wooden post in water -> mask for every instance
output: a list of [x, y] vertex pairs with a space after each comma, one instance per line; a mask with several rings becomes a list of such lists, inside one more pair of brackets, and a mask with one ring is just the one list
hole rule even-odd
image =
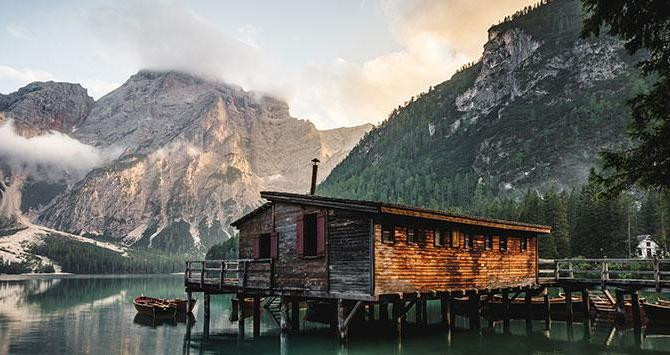
[[338, 334], [340, 342], [344, 342], [346, 339], [347, 334], [347, 330], [345, 326], [345, 309], [344, 302], [342, 299], [338, 299], [337, 304], [337, 314]]
[[617, 326], [621, 328], [625, 328], [626, 319], [625, 306], [624, 291], [620, 289], [615, 289], [616, 307], [616, 322]]
[[260, 295], [254, 295], [253, 300], [253, 334], [254, 338], [258, 338], [260, 335], [260, 312], [261, 302]]
[[187, 314], [188, 314], [192, 313], [193, 310], [191, 305], [193, 300], [192, 293], [191, 291], [187, 291]]
[[526, 290], [525, 294], [524, 298], [525, 297], [524, 301], [526, 309], [526, 328], [532, 330], [532, 316], [533, 318], [532, 309], [532, 295], [530, 291], [531, 290]]
[[374, 321], [375, 319], [375, 304], [371, 302], [372, 303], [368, 303], [367, 308], [367, 315], [368, 321]]
[[281, 296], [280, 301], [280, 327], [281, 333], [287, 333], [289, 330], [289, 301], [288, 297], [284, 296]]
[[244, 339], [245, 331], [245, 316], [244, 311], [245, 295], [243, 294], [238, 294], [238, 300], [237, 304], [238, 308], [238, 336], [240, 339]]
[[208, 293], [204, 293], [204, 315], [203, 330], [203, 334], [206, 338], [209, 336], [210, 314], [210, 294]]
[[571, 327], [573, 323], [574, 317], [573, 305], [572, 298], [572, 290], [570, 289], [564, 289], [566, 305], [567, 324]]
[[590, 320], [590, 299], [589, 294], [587, 289], [585, 289], [581, 291], [583, 309], [585, 320]]
[[291, 330], [294, 332], [299, 332], [300, 324], [300, 299], [297, 297], [293, 297], [291, 301]]
[[386, 322], [389, 320], [388, 313], [388, 303], [385, 301], [380, 301], [379, 304], [379, 320], [385, 322]]
[[481, 323], [480, 325], [481, 318], [481, 299], [479, 294], [475, 293], [471, 293], [469, 296], [470, 309], [469, 316], [469, 326], [471, 330], [481, 330]]
[[545, 324], [545, 330], [550, 330], [551, 326], [551, 306], [548, 293], [548, 289], [546, 287], [543, 291], [544, 310], [545, 314], [544, 316]]
[[634, 327], [636, 331], [637, 331], [641, 329], [641, 317], [640, 312], [639, 297], [638, 292], [637, 290], [633, 290], [632, 292], [631, 290], [631, 300], [632, 314]]
[[427, 303], [427, 299], [424, 298], [421, 303], [422, 321], [421, 327], [427, 327], [428, 325], [428, 318]]
[[421, 305], [423, 301], [423, 299], [421, 298], [417, 298], [415, 304], [414, 303], [415, 317], [415, 321], [417, 326], [422, 326], [423, 322], [422, 315], [423, 317], [423, 309]]
[[393, 301], [392, 311], [393, 315], [393, 321], [395, 325], [398, 337], [402, 336], [404, 319], [404, 302], [400, 300]]
[[450, 296], [448, 295], [443, 295], [440, 297], [441, 315], [441, 320], [445, 329], [451, 329], [452, 325], [451, 324], [451, 311], [452, 313], [451, 307]]
[[509, 293], [506, 289], [502, 294], [503, 314], [503, 326], [504, 332], [508, 332], [510, 327], [510, 306]]

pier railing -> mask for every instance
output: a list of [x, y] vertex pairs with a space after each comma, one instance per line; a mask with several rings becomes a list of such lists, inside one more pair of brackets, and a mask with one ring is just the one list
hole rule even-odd
[[599, 284], [603, 287], [609, 286], [626, 286], [642, 288], [654, 288], [658, 290], [670, 288], [670, 259], [618, 259], [604, 258], [600, 259], [574, 259], [540, 260], [538, 276], [540, 282], [548, 283], [555, 282], [573, 282]]
[[207, 260], [187, 261], [184, 277], [186, 286], [198, 286], [201, 288], [212, 288], [220, 290], [226, 288], [271, 288], [273, 283], [274, 269], [273, 259], [238, 259], [234, 260]]

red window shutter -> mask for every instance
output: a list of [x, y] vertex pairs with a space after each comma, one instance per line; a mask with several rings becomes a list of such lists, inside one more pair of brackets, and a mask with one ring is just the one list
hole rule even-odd
[[317, 230], [316, 251], [317, 255], [325, 255], [326, 231], [326, 214], [322, 211], [317, 214]]
[[257, 236], [253, 238], [253, 257], [256, 259], [260, 258], [260, 257], [259, 237], [260, 236]]
[[303, 251], [303, 216], [301, 213], [296, 219], [296, 254], [299, 256], [303, 256], [304, 252]]
[[278, 234], [277, 232], [273, 232], [272, 234], [271, 232], [270, 243], [270, 254], [271, 258], [275, 259], [278, 255]]

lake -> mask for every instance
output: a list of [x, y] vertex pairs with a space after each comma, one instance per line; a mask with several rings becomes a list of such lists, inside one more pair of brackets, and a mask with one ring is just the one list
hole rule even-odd
[[[586, 336], [582, 324], [576, 323], [570, 331], [564, 322], [552, 322], [550, 331], [544, 331], [544, 321], [533, 322], [533, 328], [529, 333], [524, 321], [512, 321], [510, 334], [503, 334], [502, 325], [492, 329], [483, 329], [481, 333], [459, 330], [450, 333], [435, 329], [410, 332], [401, 339], [392, 336], [390, 332], [377, 332], [373, 335], [353, 332], [346, 346], [340, 346], [336, 336], [325, 326], [302, 322], [302, 334], [280, 337], [277, 326], [269, 314], [262, 314], [260, 339], [252, 339], [250, 318], [245, 340], [239, 341], [237, 337], [237, 323], [228, 321], [230, 306], [230, 296], [212, 296], [210, 331], [208, 337], [203, 334], [203, 306], [198, 304], [195, 310], [195, 321], [190, 330], [186, 323], [172, 322], [157, 324], [137, 317], [132, 302], [133, 298], [141, 294], [162, 297], [184, 297], [182, 276], [116, 276], [110, 277], [90, 275], [62, 276], [13, 276], [0, 277], [0, 353], [21, 354], [61, 353], [76, 354], [148, 354], [152, 353], [175, 354], [273, 354], [277, 353], [296, 354], [456, 354], [494, 352], [498, 354], [520, 354], [666, 353], [670, 351], [670, 337], [658, 333], [670, 334], [670, 330], [644, 329], [637, 343], [633, 330], [618, 332], [609, 323], [596, 323], [590, 336]], [[439, 316], [439, 306], [432, 303], [429, 307], [429, 321], [436, 322]], [[464, 326], [467, 321], [459, 319], [457, 323]]]

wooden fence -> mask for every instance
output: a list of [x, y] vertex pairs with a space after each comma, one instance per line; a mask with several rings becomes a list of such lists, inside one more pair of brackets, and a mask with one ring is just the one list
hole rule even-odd
[[184, 277], [185, 285], [190, 287], [194, 286], [202, 288], [215, 288], [220, 290], [226, 288], [260, 288], [267, 289], [272, 287], [274, 275], [274, 264], [272, 259], [238, 259], [236, 260], [209, 260], [187, 261]]

